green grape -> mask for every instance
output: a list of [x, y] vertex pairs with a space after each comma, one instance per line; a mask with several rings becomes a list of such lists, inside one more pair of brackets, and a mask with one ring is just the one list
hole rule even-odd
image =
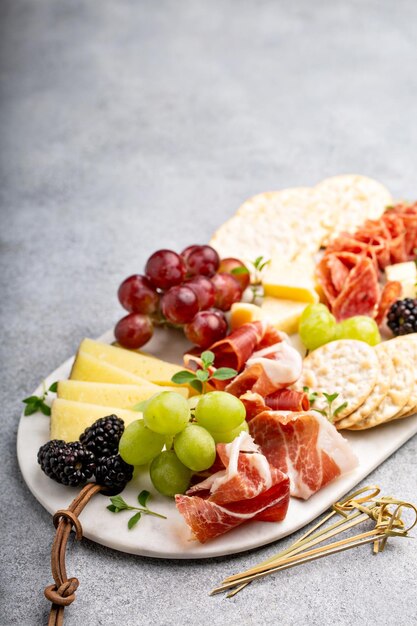
[[156, 490], [163, 495], [172, 497], [179, 493], [184, 493], [189, 486], [192, 473], [190, 469], [185, 466], [178, 458], [173, 450], [168, 450], [162, 452], [155, 457], [150, 466], [150, 478]]
[[324, 304], [317, 303], [308, 305], [304, 310], [301, 316], [298, 331], [302, 342], [308, 350], [314, 350], [322, 345], [335, 339], [336, 327], [336, 322], [335, 318]]
[[209, 431], [216, 443], [229, 443], [233, 441], [241, 432], [249, 432], [248, 424], [245, 420], [235, 428], [229, 431], [223, 432]]
[[337, 339], [354, 339], [363, 341], [372, 346], [380, 343], [381, 339], [378, 327], [374, 319], [366, 316], [355, 316], [338, 323], [336, 329], [336, 335]]
[[147, 403], [144, 409], [143, 416], [146, 426], [151, 430], [157, 433], [169, 435], [174, 435], [184, 429], [190, 419], [190, 410], [189, 405], [186, 399], [178, 393], [169, 391], [164, 391], [151, 398]]
[[196, 407], [195, 416], [198, 423], [208, 430], [219, 432], [229, 431], [235, 428], [245, 420], [246, 412], [244, 404], [236, 397], [226, 392], [216, 391], [204, 394], [201, 398]]
[[214, 463], [216, 452], [215, 441], [209, 432], [201, 426], [195, 424], [191, 424], [174, 437], [174, 450], [181, 462], [187, 467], [194, 471], [202, 471], [208, 469]]
[[147, 428], [143, 419], [139, 419], [128, 425], [124, 431], [119, 443], [119, 453], [124, 461], [132, 465], [141, 465], [149, 462], [161, 451], [165, 443], [165, 437], [152, 431]]

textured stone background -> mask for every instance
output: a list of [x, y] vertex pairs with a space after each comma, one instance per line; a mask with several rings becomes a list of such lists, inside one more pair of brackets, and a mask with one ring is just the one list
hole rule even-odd
[[[1, 624], [35, 625], [46, 623], [47, 605], [41, 590], [50, 583], [49, 554], [52, 532], [51, 519], [23, 485], [15, 458], [15, 440], [22, 400], [45, 376], [72, 353], [83, 336], [99, 336], [122, 315], [115, 296], [118, 283], [127, 275], [141, 270], [147, 256], [157, 248], [206, 241], [214, 230], [251, 193], [288, 186], [311, 184], [328, 175], [355, 171], [381, 179], [397, 196], [416, 198], [417, 5], [413, 0], [336, 2], [227, 0], [197, 1], [72, 0], [3, 0], [0, 6], [1, 88], [0, 150], [1, 250], [2, 377], [1, 492], [2, 538], [0, 544]], [[202, 562], [172, 562], [139, 558], [115, 552], [85, 540], [71, 551], [68, 568], [82, 581], [76, 603], [67, 611], [66, 625], [163, 624], [247, 624], [324, 625], [416, 623], [416, 542], [397, 540], [381, 556], [372, 558], [366, 548], [318, 562], [251, 586], [232, 601], [206, 594], [223, 577], [277, 552], [273, 545], [244, 555]], [[381, 466], [368, 480], [382, 485], [385, 492], [416, 500], [416, 437]]]

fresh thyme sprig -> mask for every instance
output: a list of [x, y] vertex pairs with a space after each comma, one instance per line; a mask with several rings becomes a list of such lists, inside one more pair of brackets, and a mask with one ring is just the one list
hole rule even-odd
[[147, 502], [150, 496], [149, 492], [143, 489], [138, 496], [138, 503], [142, 506], [138, 507], [132, 506], [126, 503], [122, 496], [117, 495], [110, 498], [111, 504], [106, 507], [106, 508], [113, 513], [117, 513], [128, 510], [137, 511], [128, 521], [128, 526], [129, 530], [135, 527], [141, 518], [142, 514], [158, 517], [163, 519], [167, 519], [165, 516], [149, 509], [147, 506]]
[[22, 402], [26, 404], [24, 415], [27, 416], [31, 415], [40, 410], [44, 415], [49, 416], [51, 415], [51, 410], [50, 405], [46, 404], [45, 400], [49, 393], [57, 393], [58, 382], [54, 382], [47, 390], [44, 383], [44, 390], [42, 396], [36, 396], [34, 395], [24, 399]]
[[205, 393], [206, 389], [207, 383], [214, 379], [219, 380], [228, 380], [236, 376], [238, 372], [232, 368], [222, 367], [217, 369], [212, 373], [210, 374], [209, 368], [214, 366], [215, 354], [210, 351], [204, 351], [201, 355], [202, 367], [194, 372], [192, 372], [185, 370], [178, 372], [171, 378], [171, 381], [177, 384], [188, 384], [194, 388], [199, 393]]

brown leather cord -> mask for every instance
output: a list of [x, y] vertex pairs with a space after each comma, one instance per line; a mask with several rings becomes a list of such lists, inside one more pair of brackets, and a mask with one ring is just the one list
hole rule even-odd
[[46, 587], [45, 596], [52, 604], [48, 622], [48, 626], [62, 626], [64, 618], [64, 608], [75, 600], [75, 592], [79, 585], [78, 579], [74, 577], [68, 579], [65, 564], [66, 547], [72, 528], [74, 528], [77, 541], [82, 538], [82, 527], [78, 517], [91, 498], [102, 489], [100, 485], [89, 482], [80, 492], [67, 509], [57, 511], [52, 518], [56, 531], [51, 553], [51, 567], [54, 584]]

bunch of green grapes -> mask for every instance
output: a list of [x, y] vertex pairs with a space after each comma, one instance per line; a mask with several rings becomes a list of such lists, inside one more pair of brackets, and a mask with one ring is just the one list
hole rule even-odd
[[355, 316], [338, 323], [327, 307], [323, 304], [311, 304], [306, 307], [301, 315], [298, 332], [303, 343], [307, 349], [311, 351], [331, 341], [338, 339], [351, 339], [360, 340], [365, 342], [372, 346], [378, 344], [381, 340], [379, 330], [375, 320], [366, 316]]
[[126, 427], [119, 444], [119, 452], [124, 461], [135, 466], [150, 463], [150, 477], [155, 489], [164, 495], [169, 496], [185, 492], [189, 486], [192, 474], [209, 469], [216, 458], [216, 443], [232, 441], [242, 431], [248, 431], [244, 404], [237, 398], [226, 392], [215, 391], [193, 398], [189, 401], [176, 392], [166, 391], [153, 396], [146, 404], [143, 413], [143, 419], [139, 419]]

